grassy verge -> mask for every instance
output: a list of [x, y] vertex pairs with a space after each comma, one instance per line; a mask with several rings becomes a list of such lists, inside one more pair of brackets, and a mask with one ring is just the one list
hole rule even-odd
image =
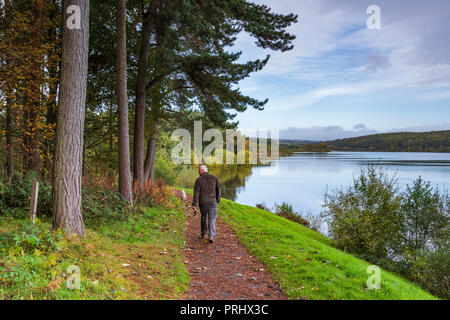
[[[86, 222], [87, 238], [61, 238], [57, 243], [58, 249], [51, 253], [29, 252], [19, 250], [0, 250], [0, 299], [178, 299], [188, 287], [189, 276], [184, 266], [182, 252], [184, 237], [184, 217], [180, 201], [174, 199], [174, 207], [169, 209], [164, 207], [146, 208], [140, 213], [129, 216], [125, 221], [115, 220], [98, 225]], [[12, 237], [28, 223], [24, 221], [0, 216], [0, 235]], [[80, 289], [69, 290], [66, 283], [68, 277], [68, 268], [71, 264], [79, 267], [81, 277]], [[38, 224], [40, 229], [45, 231], [51, 228], [50, 221], [43, 221]]]
[[333, 241], [312, 230], [271, 213], [254, 207], [242, 205], [223, 199], [219, 208], [219, 216], [235, 230], [239, 238], [252, 254], [258, 258], [268, 267], [274, 278], [282, 287], [285, 293], [292, 299], [435, 299], [432, 295], [406, 280], [387, 271], [381, 270], [381, 289], [367, 290], [367, 279], [372, 275], [367, 273], [367, 268], [370, 264], [350, 254], [344, 252], [333, 247]]

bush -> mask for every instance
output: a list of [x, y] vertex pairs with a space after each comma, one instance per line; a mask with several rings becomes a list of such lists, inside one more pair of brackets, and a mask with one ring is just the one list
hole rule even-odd
[[421, 177], [415, 180], [411, 186], [407, 185], [406, 191], [402, 193], [402, 203], [401, 207], [402, 215], [402, 221], [400, 250], [399, 255], [406, 251], [410, 254], [414, 256], [424, 250], [431, 247], [437, 247], [441, 241], [443, 236], [442, 232], [448, 224], [448, 218], [443, 209], [443, 203], [438, 189], [433, 189], [429, 182], [425, 182]]
[[434, 189], [420, 177], [414, 181], [412, 185], [407, 185], [406, 189], [402, 194], [397, 193], [396, 181], [387, 177], [383, 170], [370, 167], [361, 173], [360, 177], [354, 179], [353, 185], [346, 190], [338, 190], [326, 194], [324, 215], [327, 219], [331, 236], [336, 240], [337, 245], [387, 269], [401, 274], [437, 295], [449, 299], [450, 241], [450, 198], [446, 192], [442, 196], [438, 189]]
[[338, 246], [365, 257], [373, 258], [380, 260], [388, 257], [398, 237], [401, 219], [401, 198], [397, 193], [396, 180], [387, 176], [382, 169], [368, 166], [367, 170], [361, 172], [360, 176], [353, 179], [353, 185], [345, 190], [336, 190], [331, 193], [326, 192], [323, 215], [327, 220], [330, 234], [336, 241]]
[[82, 198], [82, 210], [84, 222], [92, 228], [97, 228], [105, 222], [114, 220], [123, 221], [127, 219], [128, 215], [139, 209], [130, 206], [127, 201], [123, 200], [117, 190], [117, 177], [114, 173], [107, 175], [101, 175], [95, 176], [91, 175], [83, 177]]
[[[37, 174], [32, 171], [23, 174], [17, 171], [9, 179], [0, 183], [0, 213], [1, 215], [18, 217], [23, 218], [27, 215], [27, 210], [30, 205], [30, 198], [33, 178], [37, 178]], [[52, 208], [51, 203], [52, 196], [51, 193], [51, 185], [44, 181], [40, 181], [37, 211], [37, 215], [45, 215], [50, 216]]]
[[153, 180], [146, 181], [140, 189], [138, 186], [136, 183], [133, 188], [134, 200], [135, 204], [153, 207], [156, 206], [169, 206], [171, 202], [170, 195], [171, 197], [171, 191], [170, 187], [166, 184], [164, 179], [160, 178], [155, 181]]
[[22, 255], [26, 253], [38, 255], [50, 253], [56, 251], [58, 248], [58, 243], [62, 238], [62, 234], [61, 230], [53, 232], [41, 225], [38, 218], [35, 224], [27, 221], [23, 226], [7, 234], [0, 234], [0, 251], [6, 253], [11, 256], [15, 256]]
[[276, 214], [289, 220], [295, 222], [299, 223], [308, 227], [309, 227], [310, 223], [299, 214], [294, 211], [292, 205], [289, 204], [285, 202], [284, 202], [279, 205], [275, 203], [274, 208], [275, 214]]
[[177, 169], [175, 164], [171, 160], [170, 156], [165, 149], [160, 149], [156, 152], [155, 171], [154, 175], [156, 180], [160, 178], [165, 180], [167, 184], [172, 185], [175, 183], [177, 176]]
[[425, 263], [422, 270], [423, 276], [420, 280], [420, 284], [431, 292], [441, 297], [446, 299], [450, 299], [450, 252], [447, 247], [446, 251], [445, 249], [438, 250], [434, 252], [429, 251], [425, 259]]
[[118, 192], [103, 190], [93, 190], [90, 188], [83, 188], [82, 193], [83, 193], [82, 200], [82, 212], [84, 220], [92, 227], [100, 225], [105, 221], [116, 220], [125, 220], [131, 209], [128, 203], [122, 199]]
[[259, 203], [255, 205], [255, 207], [263, 210], [271, 212], [271, 210], [267, 207], [266, 207], [265, 203]]

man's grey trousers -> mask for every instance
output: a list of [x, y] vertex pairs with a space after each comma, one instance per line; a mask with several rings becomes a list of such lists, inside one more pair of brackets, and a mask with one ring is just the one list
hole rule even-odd
[[208, 232], [209, 234], [210, 239], [214, 239], [216, 232], [215, 228], [217, 213], [217, 203], [210, 203], [212, 204], [204, 205], [200, 205], [201, 219], [201, 237], [205, 237]]

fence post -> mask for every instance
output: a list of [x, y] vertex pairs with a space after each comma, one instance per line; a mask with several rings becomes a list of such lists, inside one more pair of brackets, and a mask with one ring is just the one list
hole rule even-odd
[[37, 179], [33, 179], [32, 184], [32, 188], [30, 204], [30, 208], [29, 213], [30, 219], [33, 223], [34, 225], [35, 221], [36, 213], [37, 209], [37, 205], [39, 189], [39, 183]]

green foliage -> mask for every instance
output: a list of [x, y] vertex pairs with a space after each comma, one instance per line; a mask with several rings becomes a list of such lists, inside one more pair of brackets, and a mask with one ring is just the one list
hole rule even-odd
[[83, 196], [82, 199], [82, 210], [84, 221], [92, 228], [96, 228], [106, 221], [115, 220], [119, 220], [121, 221], [126, 220], [127, 216], [132, 212], [132, 209], [127, 202], [123, 200], [118, 192], [114, 190], [95, 189], [91, 187], [86, 187], [82, 189]]
[[275, 203], [274, 207], [274, 211], [277, 215], [285, 218], [291, 221], [299, 223], [308, 227], [310, 223], [299, 214], [294, 211], [292, 205], [289, 204], [285, 202], [280, 203], [282, 204], [277, 204]]
[[[59, 244], [62, 238], [62, 230], [53, 231], [36, 219], [36, 224], [27, 221], [19, 223], [17, 227], [6, 233], [0, 234], [0, 281], [5, 288], [18, 284], [22, 288], [31, 286], [33, 281], [43, 276], [47, 277], [51, 276], [51, 270], [57, 264], [55, 252], [59, 249]], [[39, 260], [40, 269], [36, 270], [35, 265]], [[10, 263], [3, 264], [1, 260], [6, 260]], [[21, 263], [13, 263], [17, 261], [21, 261]]]
[[327, 193], [324, 206], [324, 215], [328, 221], [330, 235], [335, 239], [338, 246], [398, 273], [402, 274], [435, 294], [445, 298], [449, 298], [449, 281], [448, 277], [450, 248], [450, 231], [449, 197], [446, 193], [441, 195], [438, 189], [433, 189], [430, 184], [419, 177], [401, 193], [397, 192], [396, 181], [387, 177], [383, 170], [370, 167], [361, 173], [360, 177], [354, 179], [353, 185], [346, 190], [336, 190], [332, 193]]
[[[27, 213], [26, 210], [30, 205], [30, 198], [33, 179], [38, 177], [34, 171], [30, 171], [25, 174], [17, 171], [13, 173], [11, 178], [0, 183], [0, 215], [20, 217], [24, 217]], [[37, 211], [37, 215], [51, 215], [51, 185], [44, 181], [40, 181]]]
[[169, 151], [165, 149], [159, 148], [156, 153], [155, 164], [155, 179], [161, 178], [165, 180], [167, 184], [172, 185], [175, 183], [177, 176], [177, 165], [172, 162], [170, 156]]
[[327, 145], [329, 144], [324, 143], [320, 142], [322, 143], [311, 144], [307, 144], [300, 147], [299, 147], [298, 151], [315, 152], [330, 152], [331, 150], [331, 148]]
[[444, 242], [442, 238], [442, 230], [449, 226], [449, 216], [445, 213], [441, 197], [438, 189], [432, 188], [429, 182], [426, 182], [420, 177], [413, 182], [412, 186], [407, 185], [406, 191], [402, 194], [402, 228], [401, 233], [402, 249], [407, 251], [414, 256], [423, 250], [431, 246], [436, 247], [441, 247]]
[[442, 131], [422, 132], [418, 133], [414, 132], [406, 132], [379, 134], [363, 136], [354, 138], [340, 139], [326, 142], [331, 150], [354, 151], [385, 151], [420, 152], [450, 152], [450, 130]]
[[425, 263], [421, 269], [422, 275], [419, 282], [423, 287], [427, 289], [431, 292], [441, 297], [446, 299], [450, 299], [450, 280], [449, 276], [450, 264], [450, 251], [447, 247], [447, 249], [441, 249], [433, 252], [429, 251], [423, 259]]
[[24, 223], [23, 225], [7, 234], [3, 234], [0, 244], [0, 251], [6, 252], [11, 256], [15, 256], [22, 255], [26, 253], [29, 253], [37, 255], [54, 252], [58, 247], [58, 242], [62, 239], [62, 234], [61, 230], [53, 232], [46, 228], [36, 219], [36, 224], [29, 222]]
[[[104, 221], [96, 230], [92, 230], [94, 223], [87, 225], [86, 231], [88, 236], [84, 238], [64, 237], [57, 231], [51, 231], [50, 220], [38, 222], [38, 230], [32, 227], [25, 221], [10, 217], [0, 216], [0, 245], [7, 249], [0, 251], [0, 299], [69, 299], [73, 300], [82, 299], [173, 299], [180, 298], [189, 286], [189, 276], [183, 262], [184, 215], [179, 201], [170, 209], [164, 207], [146, 208], [138, 211], [123, 220], [113, 219]], [[81, 289], [72, 290], [67, 287], [68, 266], [77, 265], [81, 271]], [[39, 239], [39, 253], [29, 244], [34, 242]], [[27, 249], [7, 251], [16, 247], [16, 242]], [[129, 263], [129, 267], [124, 267], [123, 263]]]
[[397, 192], [396, 182], [394, 178], [389, 178], [383, 170], [375, 167], [368, 167], [367, 170], [361, 172], [360, 176], [353, 179], [353, 185], [346, 190], [336, 190], [330, 193], [326, 191], [323, 216], [327, 219], [330, 234], [337, 242], [340, 247], [350, 251], [370, 258], [383, 259], [388, 257], [389, 249], [394, 246], [393, 240], [400, 230], [401, 212], [401, 199]]

